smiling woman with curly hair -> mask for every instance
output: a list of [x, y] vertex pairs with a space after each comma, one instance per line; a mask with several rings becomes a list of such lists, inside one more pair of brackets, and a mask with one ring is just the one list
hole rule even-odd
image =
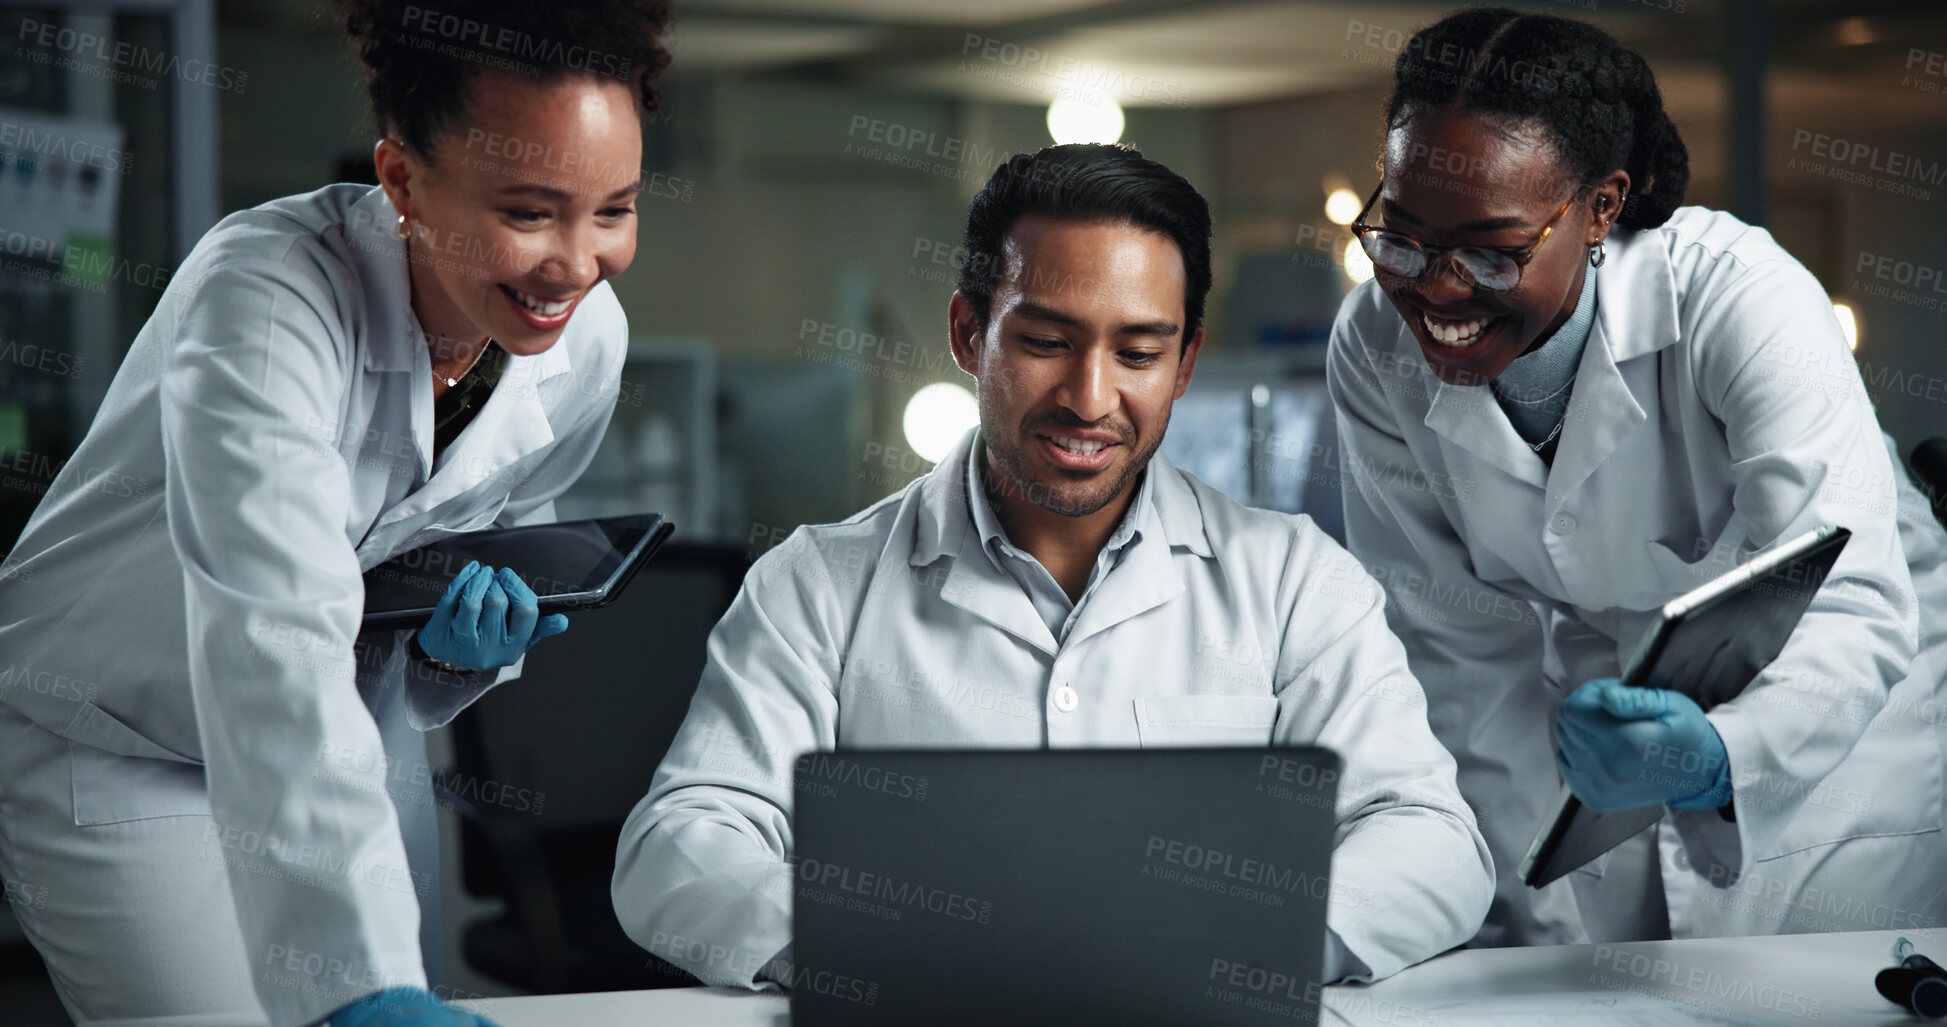
[[[1367, 207], [1352, 225], [1375, 273], [1345, 298], [1331, 337], [1327, 372], [1344, 460], [1347, 546], [1392, 592], [1386, 613], [1425, 689], [1429, 723], [1457, 761], [1460, 791], [1478, 815], [1499, 880], [1478, 945], [1577, 944], [1931, 926], [1947, 919], [1942, 808], [1943, 735], [1932, 713], [1947, 701], [1947, 539], [1898, 463], [1820, 282], [1765, 230], [1686, 201], [1690, 160], [1649, 64], [1594, 24], [1510, 9], [1463, 9], [1416, 33], [1398, 55], [1379, 168]], [[1705, 710], [1729, 660], [1714, 656], [1691, 678], [1625, 686], [1624, 664], [1663, 605], [1813, 531], [1838, 525], [1852, 534], [1782, 649], [1744, 689]], [[1596, 812], [1655, 810], [1662, 818], [1616, 846], [1529, 887], [1521, 868], [1565, 788]]]
[[266, 1015], [274, 1025], [471, 1024], [485, 1021], [442, 1004], [429, 989], [438, 933], [437, 838], [421, 731], [442, 724], [488, 688], [517, 674], [526, 649], [567, 626], [563, 616], [540, 617], [532, 590], [508, 569], [438, 568], [448, 595], [425, 630], [360, 632], [364, 571], [399, 553], [462, 531], [553, 520], [553, 501], [590, 462], [612, 412], [629, 329], [607, 281], [634, 257], [644, 114], [656, 107], [667, 0], [416, 4], [351, 0], [338, 13], [358, 46], [380, 137], [373, 151], [380, 187], [335, 185], [230, 215], [188, 257], [129, 351], [88, 434], [36, 510], [0, 578], [0, 827], [0, 874], [46, 898], [16, 909], [74, 1019]]

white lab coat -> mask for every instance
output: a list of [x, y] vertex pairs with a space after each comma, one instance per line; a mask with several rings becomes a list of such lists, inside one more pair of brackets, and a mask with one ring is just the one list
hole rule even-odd
[[[116, 782], [75, 780], [77, 821], [213, 812], [258, 992], [274, 1025], [313, 1023], [347, 999], [343, 983], [423, 984], [416, 904], [388, 784], [378, 711], [392, 710], [422, 730], [443, 724], [515, 665], [495, 675], [431, 675], [406, 655], [407, 632], [380, 632], [355, 642], [362, 610], [362, 572], [398, 553], [461, 531], [553, 520], [553, 501], [587, 466], [611, 416], [628, 334], [624, 315], [606, 283], [589, 293], [557, 344], [539, 356], [514, 356], [478, 415], [433, 465], [431, 373], [427, 345], [412, 313], [404, 243], [392, 233], [396, 216], [381, 189], [339, 184], [228, 216], [186, 259], [121, 366], [88, 435], [55, 480], [0, 575], [0, 699], [47, 730], [109, 753], [204, 765], [208, 795], [118, 790]], [[314, 953], [348, 970], [328, 979], [269, 957], [278, 950]], [[175, 924], [172, 944], [194, 945], [209, 925]], [[82, 879], [49, 887], [89, 888]]]
[[[1674, 937], [1932, 926], [1947, 912], [1941, 867], [1941, 695], [1947, 642], [1947, 539], [1889, 450], [1822, 288], [1768, 234], [1721, 213], [1686, 207], [1659, 229], [1613, 234], [1598, 285], [1598, 311], [1551, 468], [1522, 443], [1487, 388], [1446, 386], [1430, 372], [1403, 320], [1372, 282], [1346, 298], [1330, 341], [1329, 380], [1338, 412], [1349, 547], [1390, 590], [1389, 615], [1428, 694], [1430, 722], [1459, 762], [1461, 787], [1491, 843], [1500, 881], [1481, 944], [1602, 942], [1599, 925], [1654, 906], [1659, 874]], [[1779, 658], [1742, 696], [1709, 712], [1734, 771], [1735, 817], [1669, 811], [1654, 833], [1638, 837], [1650, 875], [1605, 873], [1608, 857], [1537, 893], [1513, 876], [1561, 781], [1552, 760], [1552, 715], [1565, 693], [1588, 679], [1618, 674], [1655, 607], [1776, 543], [1825, 523], [1851, 528], [1851, 542]]]
[[1152, 502], [1135, 508], [1141, 533], [1088, 596], [1059, 644], [1023, 588], [988, 557], [969, 512], [965, 479], [975, 429], [928, 476], [845, 522], [801, 528], [754, 564], [737, 599], [709, 638], [707, 664], [686, 721], [621, 837], [612, 891], [620, 922], [639, 944], [710, 983], [751, 987], [753, 973], [791, 940], [792, 762], [802, 751], [899, 747], [1037, 747], [1319, 744], [1339, 751], [1345, 762], [1332, 871], [1334, 896], [1363, 896], [1329, 906], [1328, 968], [1382, 977], [1466, 940], [1477, 928], [1492, 888], [1483, 842], [1452, 783], [1452, 760], [1433, 739], [1402, 649], [1384, 625], [1381, 593], [1344, 550], [1304, 518], [1242, 507], [1155, 456], [1149, 466]]

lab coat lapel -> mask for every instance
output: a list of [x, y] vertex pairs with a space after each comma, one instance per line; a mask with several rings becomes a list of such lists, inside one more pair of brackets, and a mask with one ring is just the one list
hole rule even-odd
[[1550, 515], [1561, 508], [1575, 491], [1648, 420], [1646, 406], [1656, 405], [1657, 361], [1639, 360], [1679, 341], [1680, 333], [1674, 273], [1667, 252], [1653, 240], [1660, 233], [1650, 233], [1647, 239], [1635, 232], [1613, 234], [1609, 246], [1612, 257], [1597, 278], [1597, 318], [1579, 367], [1558, 448], [1547, 480], [1546, 509]]
[[[520, 483], [507, 470], [523, 457], [552, 443], [555, 435], [537, 391], [540, 383], [571, 370], [566, 348], [558, 345], [535, 356], [509, 356], [501, 377], [487, 402], [439, 459], [425, 485], [379, 517], [375, 530], [427, 513], [471, 491], [488, 486], [502, 498]], [[430, 369], [428, 365], [426, 391], [430, 400]]]
[[[1158, 451], [1146, 472], [1150, 476], [1151, 500], [1149, 507], [1140, 512], [1141, 540], [1131, 542], [1119, 562], [1088, 598], [1064, 644], [1071, 646], [1176, 598], [1186, 590], [1171, 554], [1172, 539], [1190, 537], [1202, 540], [1201, 510], [1176, 471]], [[1165, 509], [1170, 520], [1180, 522], [1165, 526]]]
[[455, 474], [461, 490], [475, 487], [527, 455], [552, 443], [554, 436], [547, 409], [539, 399], [539, 384], [571, 370], [567, 349], [559, 344], [543, 353], [527, 357], [510, 356], [492, 395], [473, 421], [449, 447], [434, 468], [434, 481], [451, 472]]
[[[1140, 614], [1169, 602], [1184, 592], [1185, 588], [1171, 558], [1169, 546], [1152, 532], [1139, 543], [1133, 543], [1120, 562], [1089, 597], [1066, 641], [1072, 647], [1091, 635], [1108, 630]], [[1167, 644], [1168, 640], [1154, 639], [1158, 643]]]
[[1436, 389], [1424, 422], [1426, 426], [1450, 442], [1503, 471], [1515, 479], [1539, 489], [1544, 485], [1545, 466], [1535, 452], [1522, 441], [1502, 411], [1488, 386], [1454, 386], [1441, 381], [1428, 370], [1426, 378]]
[[1052, 656], [1057, 643], [1021, 586], [993, 563], [973, 522], [965, 482], [977, 428], [969, 430], [950, 452], [920, 484], [920, 508], [916, 520], [914, 546], [907, 563], [915, 568], [929, 566], [944, 556], [952, 556], [952, 566], [941, 588], [941, 598]]
[[1018, 582], [998, 568], [983, 549], [979, 533], [969, 525], [963, 536], [951, 570], [942, 588], [941, 598], [1050, 655], [1057, 651], [1056, 640]]
[[[432, 405], [429, 358], [424, 336], [410, 307], [411, 290], [405, 242], [396, 233], [397, 215], [383, 189], [375, 186], [353, 206], [344, 226], [349, 257], [353, 263], [367, 307], [360, 342], [362, 367], [366, 373], [397, 374], [403, 378], [410, 401], [402, 416], [389, 410], [375, 411], [375, 421], [384, 420], [379, 429], [411, 441], [411, 447], [388, 446], [388, 452], [415, 460], [409, 479], [416, 484], [424, 482], [432, 471]], [[417, 365], [428, 366], [423, 387], [412, 377]]]
[[1647, 421], [1647, 415], [1609, 350], [1604, 326], [1600, 322], [1593, 328], [1573, 388], [1557, 451], [1547, 480], [1546, 509], [1552, 515], [1624, 441]]

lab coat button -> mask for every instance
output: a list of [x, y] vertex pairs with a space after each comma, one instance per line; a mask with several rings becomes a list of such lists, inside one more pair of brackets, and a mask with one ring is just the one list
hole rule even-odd
[[1074, 689], [1067, 685], [1062, 685], [1053, 692], [1053, 704], [1058, 711], [1064, 713], [1074, 712], [1078, 705], [1078, 695]]
[[1551, 530], [1558, 535], [1567, 535], [1574, 531], [1577, 525], [1577, 521], [1571, 514], [1561, 513], [1554, 518], [1551, 525]]

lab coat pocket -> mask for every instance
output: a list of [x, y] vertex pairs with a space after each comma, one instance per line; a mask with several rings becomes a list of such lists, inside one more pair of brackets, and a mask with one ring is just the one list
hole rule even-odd
[[1656, 588], [1643, 606], [1657, 606], [1703, 585], [1732, 569], [1734, 565], [1706, 558], [1691, 562], [1665, 544], [1653, 541], [1645, 543], [1647, 559], [1656, 576]]
[[1191, 695], [1136, 698], [1134, 708], [1141, 747], [1147, 748], [1202, 746], [1269, 746], [1278, 710], [1277, 699], [1266, 696], [1232, 695]]
[[465, 496], [451, 500], [424, 514], [372, 532], [358, 546], [361, 567], [366, 570], [401, 554], [457, 535], [491, 528], [508, 498], [503, 494], [489, 497]]
[[90, 702], [68, 730], [75, 824], [83, 827], [159, 817], [211, 814], [203, 766], [156, 744]]
[[494, 489], [491, 493], [482, 490], [465, 494], [436, 509], [432, 530], [458, 534], [490, 528], [509, 497], [504, 489]]
[[1759, 779], [1740, 786], [1744, 803], [1761, 806], [1768, 802], [1802, 802], [1775, 842], [1757, 860], [1768, 861], [1816, 846], [1865, 837], [1915, 834], [1940, 830], [1943, 825], [1942, 756], [1936, 719], [1920, 712], [1932, 706], [1933, 682], [1909, 678], [1895, 687], [1886, 706], [1875, 715], [1845, 760], [1818, 782]]
[[1605, 875], [1607, 864], [1610, 858], [1610, 852], [1605, 851], [1584, 865], [1571, 871], [1571, 875], [1581, 875], [1585, 877], [1599, 879]]
[[443, 500], [423, 511], [400, 515], [390, 510], [379, 517], [378, 522], [356, 545], [361, 569], [367, 570], [397, 555], [458, 534], [487, 529], [492, 526], [508, 499], [507, 491], [478, 488]]

